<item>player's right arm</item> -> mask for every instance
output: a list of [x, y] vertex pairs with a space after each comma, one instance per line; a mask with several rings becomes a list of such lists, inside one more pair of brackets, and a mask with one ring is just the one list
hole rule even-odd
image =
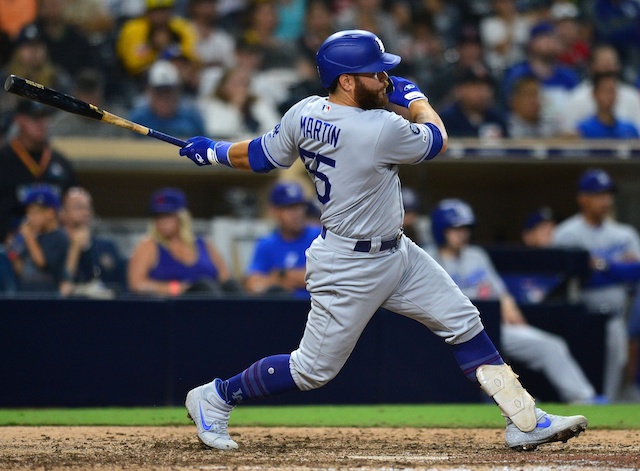
[[390, 102], [408, 109], [410, 113], [412, 122], [422, 124], [428, 124], [432, 125], [439, 131], [442, 141], [442, 146], [439, 154], [446, 152], [448, 142], [448, 135], [446, 129], [442, 120], [438, 114], [433, 108], [429, 102], [428, 98], [423, 94], [415, 84], [408, 80], [401, 77], [391, 76], [388, 78], [393, 86], [393, 90], [389, 95]]

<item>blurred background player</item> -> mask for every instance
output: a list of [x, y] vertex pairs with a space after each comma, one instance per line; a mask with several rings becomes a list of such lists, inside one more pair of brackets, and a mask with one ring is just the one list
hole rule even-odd
[[469, 244], [471, 228], [475, 223], [475, 216], [470, 206], [464, 201], [457, 199], [445, 199], [438, 203], [431, 215], [432, 231], [436, 246], [428, 249], [433, 258], [446, 270], [465, 295], [474, 300], [499, 300], [501, 316], [500, 349], [505, 357], [523, 364], [532, 370], [542, 372], [548, 380], [555, 388], [563, 401], [571, 403], [591, 403], [595, 401], [595, 390], [570, 352], [566, 342], [560, 337], [530, 325], [507, 290], [485, 250], [478, 246]]
[[277, 227], [272, 233], [257, 242], [251, 263], [247, 269], [245, 284], [247, 291], [252, 294], [280, 295], [284, 294], [306, 299], [310, 298], [305, 284], [306, 251], [320, 232], [320, 227], [308, 223], [307, 215], [308, 203], [303, 187], [297, 182], [287, 181], [276, 184], [272, 189], [269, 198], [271, 216], [276, 221]]
[[630, 278], [607, 276], [613, 267], [624, 269], [626, 265], [637, 264], [640, 260], [640, 238], [634, 227], [613, 220], [615, 184], [609, 174], [601, 169], [588, 169], [579, 176], [577, 187], [577, 203], [579, 212], [559, 224], [556, 229], [553, 240], [554, 246], [575, 247], [590, 251], [594, 267], [600, 276], [586, 284], [581, 291], [582, 300], [591, 314], [607, 316], [604, 387], [604, 393], [610, 401], [618, 401], [623, 384], [623, 377], [628, 358], [628, 337], [626, 317], [629, 301], [629, 282], [638, 281], [636, 276]]

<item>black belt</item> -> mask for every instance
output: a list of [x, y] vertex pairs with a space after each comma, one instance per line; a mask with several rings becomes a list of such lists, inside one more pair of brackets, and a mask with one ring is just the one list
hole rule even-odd
[[[396, 248], [402, 232], [399, 232], [398, 236], [390, 240], [382, 241], [380, 247], [380, 251], [384, 251]], [[370, 252], [372, 244], [370, 240], [360, 240], [355, 243], [353, 250], [359, 252]], [[321, 237], [324, 239], [326, 236], [327, 229], [323, 225], [321, 232]]]

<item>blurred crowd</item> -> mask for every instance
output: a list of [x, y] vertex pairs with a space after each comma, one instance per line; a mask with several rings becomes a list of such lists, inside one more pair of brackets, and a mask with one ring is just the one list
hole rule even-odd
[[[71, 94], [160, 131], [183, 137], [206, 133], [218, 139], [235, 139], [269, 131], [293, 102], [310, 94], [324, 94], [315, 70], [314, 56], [321, 42], [333, 32], [343, 29], [367, 29], [379, 35], [389, 51], [402, 56], [402, 62], [393, 72], [413, 80], [427, 94], [453, 137], [506, 138], [586, 137], [637, 138], [640, 125], [640, 3], [634, 0], [232, 0], [0, 0], [0, 68], [3, 76], [15, 74]], [[89, 127], [67, 115], [58, 117], [51, 130], [51, 135], [113, 135], [119, 132], [106, 126]], [[12, 118], [17, 99], [7, 94], [0, 101], [0, 136], [6, 140], [12, 133]]]

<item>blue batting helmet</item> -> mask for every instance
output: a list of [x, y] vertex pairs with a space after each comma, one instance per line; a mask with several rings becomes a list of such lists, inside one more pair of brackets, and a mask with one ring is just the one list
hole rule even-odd
[[324, 88], [330, 88], [333, 82], [342, 74], [375, 72], [386, 71], [396, 66], [402, 60], [399, 56], [385, 52], [384, 44], [375, 34], [362, 30], [345, 30], [331, 35], [323, 42], [316, 55], [317, 68]]
[[443, 199], [433, 211], [431, 217], [431, 228], [434, 239], [438, 246], [445, 245], [445, 230], [450, 228], [468, 226], [475, 224], [475, 217], [472, 208], [465, 202], [459, 199]]

